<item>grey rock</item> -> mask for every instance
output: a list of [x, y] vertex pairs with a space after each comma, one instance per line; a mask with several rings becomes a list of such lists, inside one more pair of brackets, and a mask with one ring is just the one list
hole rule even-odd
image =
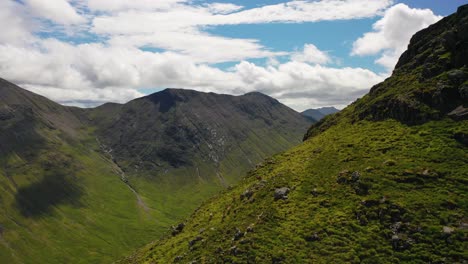
[[452, 83], [457, 84], [463, 83], [467, 78], [468, 75], [463, 71], [461, 70], [455, 69], [457, 70], [453, 70], [447, 73], [448, 78]]
[[197, 242], [202, 240], [202, 237], [198, 236], [196, 237], [190, 241], [189, 242], [189, 247], [191, 247], [195, 245], [196, 243]]
[[448, 116], [455, 120], [464, 120], [468, 118], [468, 108], [466, 108], [462, 105], [459, 106], [449, 113], [448, 112]]
[[468, 99], [468, 84], [463, 84], [465, 85], [461, 85], [458, 89], [458, 91], [462, 99]]
[[240, 198], [241, 200], [246, 199], [250, 199], [253, 195], [254, 194], [252, 190], [248, 189], [244, 192], [244, 193], [240, 195]]
[[232, 246], [234, 247], [231, 247], [229, 251], [231, 255], [234, 255], [235, 256], [240, 254], [241, 253], [239, 249], [238, 250], [237, 246]]
[[234, 241], [238, 240], [243, 237], [244, 237], [244, 233], [243, 232], [242, 233], [240, 229], [236, 228], [236, 231], [233, 238]]
[[287, 199], [289, 197], [287, 196], [290, 191], [291, 190], [287, 187], [283, 187], [275, 190], [274, 196], [275, 200], [283, 199]]
[[446, 226], [444, 226], [442, 230], [443, 234], [446, 235], [451, 235], [455, 230], [454, 228]]
[[180, 223], [176, 226], [173, 226], [172, 229], [172, 235], [174, 236], [178, 234], [183, 231], [183, 230], [185, 226], [185, 224], [184, 223]]
[[356, 182], [359, 181], [361, 176], [359, 172], [358, 171], [354, 171], [356, 172], [353, 172], [351, 176], [351, 180], [352, 182]]

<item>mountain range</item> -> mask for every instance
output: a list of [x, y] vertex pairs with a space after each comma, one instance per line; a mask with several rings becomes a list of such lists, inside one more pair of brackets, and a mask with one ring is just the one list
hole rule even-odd
[[325, 117], [325, 116], [339, 112], [339, 110], [334, 107], [321, 107], [323, 108], [312, 109], [308, 109], [300, 113], [302, 114], [302, 115], [307, 117], [316, 122], [319, 121]]
[[123, 104], [108, 103], [94, 109], [85, 109], [63, 106], [21, 88], [0, 78], [0, 263], [95, 263], [110, 262], [126, 255], [136, 248], [160, 236], [172, 224], [186, 217], [205, 199], [219, 191], [237, 183], [246, 172], [263, 159], [298, 144], [311, 122], [298, 113], [266, 95], [255, 93], [238, 96], [222, 95], [178, 89], [169, 89]]
[[402, 54], [391, 77], [373, 87], [370, 92], [338, 113], [324, 118], [309, 129], [302, 144], [269, 158], [247, 174], [238, 185], [208, 200], [189, 217], [164, 236], [124, 259], [120, 263], [390, 263], [464, 263], [468, 258], [467, 248], [468, 222], [468, 181], [468, 5], [459, 7], [456, 13], [413, 35], [407, 50]]

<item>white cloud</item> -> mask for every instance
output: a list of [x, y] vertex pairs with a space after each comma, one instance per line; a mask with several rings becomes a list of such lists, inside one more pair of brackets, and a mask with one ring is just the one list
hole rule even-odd
[[102, 103], [108, 101], [123, 102], [142, 95], [136, 88], [167, 87], [180, 87], [221, 93], [240, 94], [252, 91], [259, 91], [277, 98], [298, 110], [314, 106], [333, 105], [341, 107], [365, 93], [374, 84], [380, 81], [384, 78], [368, 70], [357, 68], [332, 68], [295, 61], [263, 67], [244, 61], [240, 62], [231, 71], [224, 71], [207, 65], [195, 63], [190, 57], [169, 52], [157, 53], [145, 52], [138, 49], [107, 46], [99, 44], [84, 44], [76, 46], [50, 39], [44, 41], [35, 49], [20, 48], [8, 45], [0, 45], [0, 76], [60, 102], [75, 105]]
[[305, 44], [302, 52], [297, 52], [293, 54], [292, 53], [291, 59], [295, 61], [311, 63], [316, 64], [325, 64], [331, 62], [331, 59], [327, 53], [320, 50], [314, 45], [312, 44]]
[[26, 18], [26, 11], [23, 6], [11, 0], [2, 0], [0, 3], [0, 22], [3, 26], [2, 27], [2, 31], [0, 35], [0, 43], [10, 43], [19, 44], [24, 42], [29, 39], [33, 38], [30, 32], [33, 26]]
[[29, 8], [31, 12], [40, 17], [48, 19], [62, 25], [69, 25], [85, 23], [86, 19], [82, 16], [78, 14], [73, 6], [66, 0], [48, 0], [46, 1], [42, 0], [25, 0], [26, 4]]
[[366, 33], [360, 38], [353, 43], [352, 55], [370, 55], [381, 54], [380, 58], [375, 62], [384, 66], [389, 70], [393, 69], [400, 55], [406, 48], [412, 36], [418, 31], [425, 28], [443, 18], [436, 15], [429, 9], [413, 9], [404, 4], [398, 4], [388, 9], [382, 18], [376, 22], [373, 26], [374, 31]]
[[213, 3], [205, 5], [209, 9], [210, 13], [215, 14], [228, 14], [233, 12], [238, 11], [243, 8], [243, 6], [227, 3]]
[[[199, 62], [215, 63], [229, 61], [237, 61], [249, 58], [255, 58], [270, 57], [276, 55], [284, 55], [284, 53], [273, 53], [260, 44], [256, 40], [227, 38], [211, 35], [203, 31], [204, 27], [208, 26], [281, 22], [313, 22], [325, 20], [352, 19], [374, 16], [393, 2], [389, 0], [324, 0], [320, 1], [293, 1], [281, 4], [270, 5], [239, 11], [242, 7], [237, 5], [216, 3], [200, 6], [176, 4], [181, 1], [163, 1], [174, 5], [170, 9], [151, 9], [148, 2], [128, 2], [128, 6], [138, 7], [136, 3], [150, 9], [129, 10], [97, 16], [92, 21], [92, 32], [110, 37], [110, 43], [121, 45], [141, 47], [151, 47], [169, 50], [192, 56]], [[104, 0], [103, 4], [112, 10], [122, 6], [125, 2], [117, 1], [111, 4]], [[90, 0], [90, 5], [95, 2]]]
[[[278, 22], [293, 23], [372, 17], [384, 10], [392, 2], [388, 0], [346, 0], [296, 1], [247, 9], [237, 5], [216, 3], [196, 5], [196, 1], [174, 0], [143, 0], [137, 1], [115, 0], [52, 0], [45, 6], [38, 6], [39, 0], [25, 0], [24, 4], [8, 0], [0, 2], [0, 12], [0, 23], [8, 25], [0, 36], [0, 76], [38, 93], [65, 104], [90, 105], [109, 101], [124, 102], [142, 95], [138, 88], [178, 87], [222, 93], [237, 94], [253, 91], [260, 91], [277, 98], [298, 110], [316, 106], [332, 105], [341, 107], [363, 94], [374, 84], [382, 80], [382, 76], [361, 68], [334, 68], [317, 65], [331, 62], [330, 55], [311, 44], [305, 45], [302, 51], [294, 53], [270, 50], [255, 39], [230, 38], [207, 33], [204, 29], [211, 26]], [[68, 26], [79, 35], [83, 27], [74, 24], [90, 22], [90, 31], [103, 41], [99, 43], [72, 44], [52, 38], [42, 40], [34, 35], [39, 29], [30, 26], [45, 18], [51, 20], [56, 25]], [[210, 64], [228, 61], [238, 62], [230, 70], [222, 70]], [[267, 66], [260, 66], [244, 61], [253, 58], [268, 58]], [[55, 7], [65, 3], [65, 13], [56, 12]], [[279, 55], [290, 55], [290, 62], [279, 61]], [[147, 51], [141, 48], [154, 48], [152, 52]]]
[[167, 9], [177, 4], [187, 2], [187, 0], [135, 0], [131, 1], [127, 0], [87, 0], [87, 4], [90, 9], [94, 11], [116, 12], [125, 10], [146, 10]]
[[323, 0], [321, 1], [293, 1], [272, 5], [268, 5], [235, 13], [222, 17], [217, 18], [219, 24], [248, 24], [259, 23], [282, 22], [313, 22], [329, 20], [339, 20], [354, 19], [372, 17], [383, 11], [394, 2], [391, 0]]

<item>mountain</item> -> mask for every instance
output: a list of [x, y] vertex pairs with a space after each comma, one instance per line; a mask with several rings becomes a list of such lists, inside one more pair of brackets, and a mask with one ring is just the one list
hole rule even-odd
[[463, 263], [468, 257], [466, 250], [467, 222], [468, 121], [466, 117], [468, 77], [468, 5], [459, 8], [457, 12], [413, 36], [407, 50], [401, 57], [391, 77], [371, 89], [370, 93], [338, 113], [325, 118], [310, 128], [303, 144], [268, 159], [253, 170], [236, 186], [207, 201], [171, 233], [136, 252], [121, 263], [375, 263]]
[[63, 106], [21, 88], [0, 78], [0, 263], [101, 263], [112, 262], [161, 235], [173, 223], [188, 216], [204, 199], [239, 180], [241, 175], [263, 158], [298, 144], [310, 123], [299, 114], [267, 96], [257, 93], [235, 96], [208, 94], [185, 90], [169, 89], [122, 105], [110, 103], [93, 109], [83, 109]]
[[325, 117], [325, 116], [339, 112], [339, 110], [333, 107], [321, 107], [323, 108], [313, 109], [309, 109], [302, 112], [300, 113], [304, 116], [310, 118], [315, 121], [319, 121]]

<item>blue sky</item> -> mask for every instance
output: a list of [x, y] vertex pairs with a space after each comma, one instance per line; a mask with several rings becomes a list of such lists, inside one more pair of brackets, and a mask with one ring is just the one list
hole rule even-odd
[[36, 0], [5, 0], [0, 2], [0, 23], [9, 25], [0, 38], [0, 77], [10, 80], [29, 90], [45, 95], [61, 103], [89, 107], [109, 101], [122, 102], [169, 87], [176, 87], [237, 95], [253, 91], [263, 92], [299, 111], [313, 107], [330, 106], [343, 107], [364, 94], [375, 84], [389, 76], [399, 56], [405, 50], [411, 35], [457, 10], [458, 5], [468, 4], [468, 0], [410, 0], [406, 1], [378, 0], [314, 0], [296, 1], [274, 0], [267, 1], [227, 0], [210, 1], [190, 0], [58, 0], [54, 1]]

